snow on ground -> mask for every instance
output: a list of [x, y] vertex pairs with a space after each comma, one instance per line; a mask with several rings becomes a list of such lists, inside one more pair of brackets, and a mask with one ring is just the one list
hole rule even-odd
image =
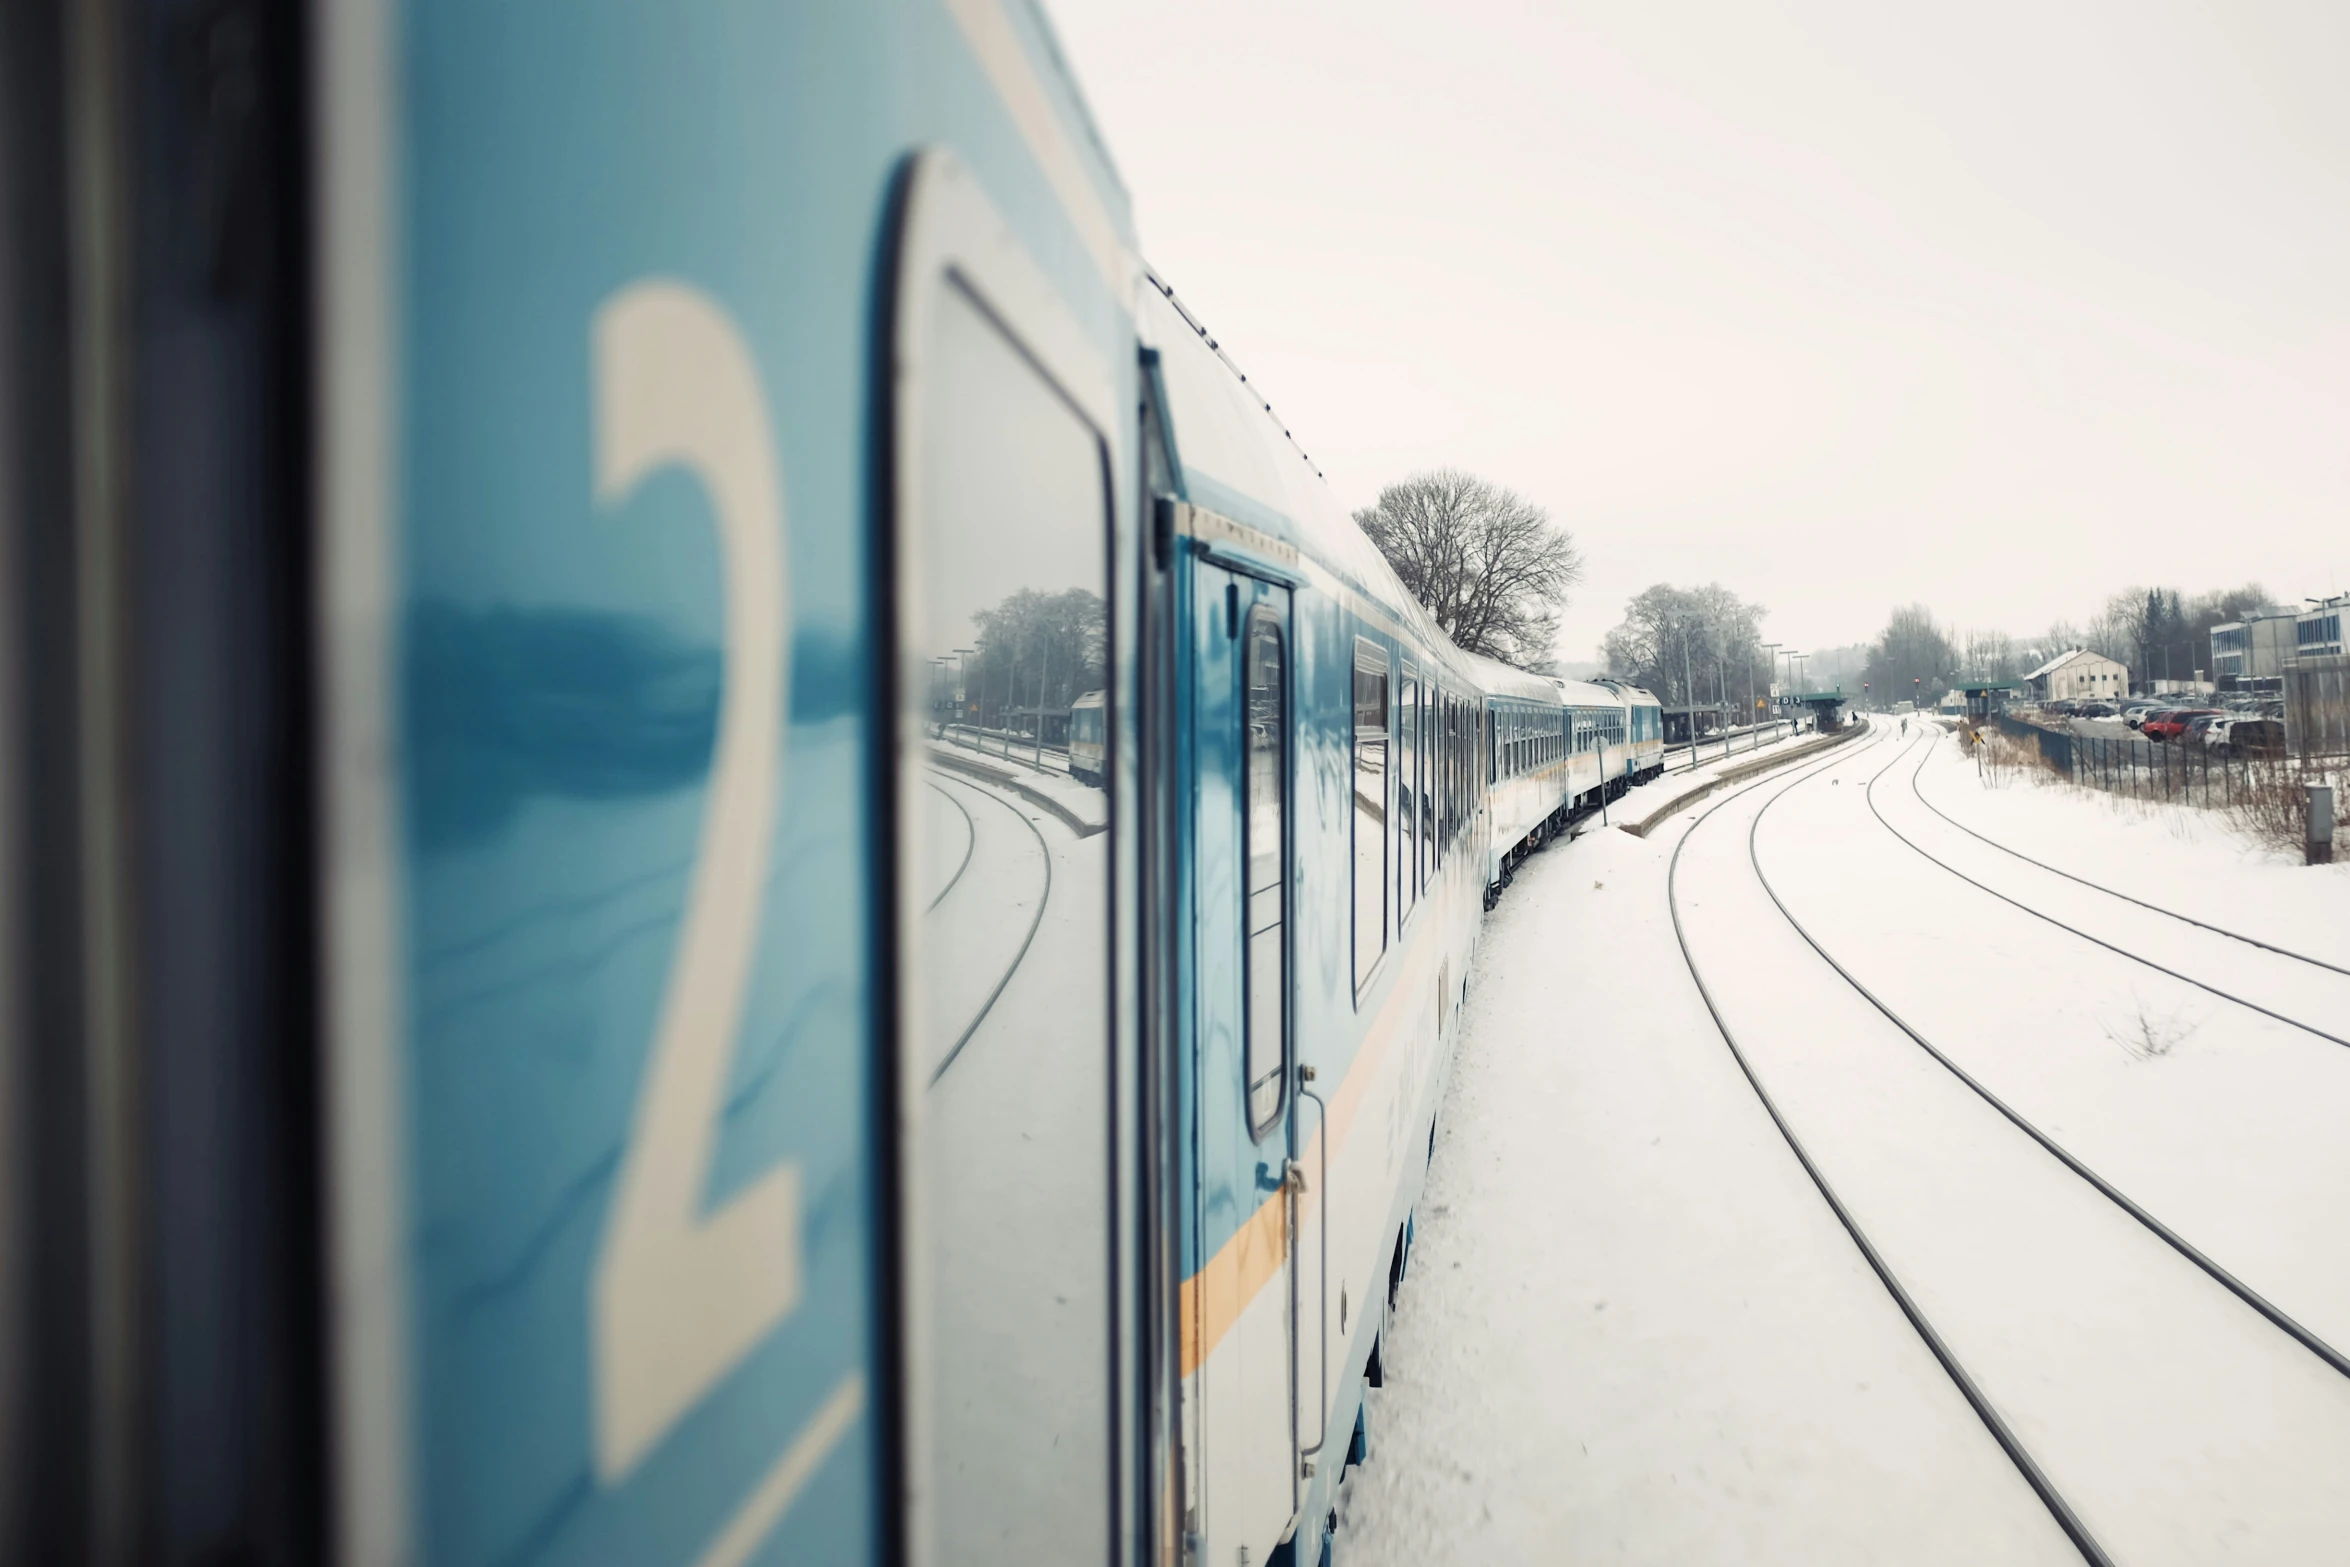
[[2139, 800], [2052, 782], [2039, 784], [2031, 772], [2013, 773], [1999, 785], [1980, 781], [1950, 747], [1943, 747], [1918, 782], [1926, 799], [1967, 826], [2035, 858], [2150, 902], [2345, 966], [2350, 966], [2350, 856], [2328, 867], [2306, 867], [2297, 857], [2261, 848], [2231, 829], [2224, 815], [2209, 809]]
[[1039, 763], [1029, 748], [1013, 747], [1007, 751], [994, 750], [995, 737], [990, 735], [985, 749], [934, 739], [929, 750], [934, 767], [956, 771], [997, 786], [1009, 781], [1012, 795], [1059, 808], [1071, 825], [1097, 832], [1107, 827], [1109, 806], [1106, 792], [1069, 775], [1065, 756], [1046, 748]]
[[1489, 924], [1393, 1335], [1387, 1389], [1373, 1395], [1373, 1460], [1350, 1481], [1340, 1545], [1350, 1563], [1672, 1562], [2062, 1562], [2076, 1557], [1893, 1305], [1779, 1139], [1705, 1017], [1673, 946], [1662, 877], [1677, 829], [1647, 839], [1598, 832], [1530, 859]]
[[[2127, 1562], [2320, 1561], [2350, 1537], [2350, 1494], [2333, 1479], [2350, 1452], [2350, 1382], [2268, 1324], [2004, 1122], [1826, 969], [1775, 912], [1748, 865], [1747, 811], [1731, 809], [1694, 839], [1683, 876], [1699, 958], [1722, 971], [1727, 1013], [1799, 1132], [1928, 1313], [2096, 1534]], [[1895, 1010], [2090, 1165], [2320, 1333], [2344, 1336], [2337, 1199], [2350, 1187], [2350, 1159], [2330, 1131], [2350, 1115], [2350, 1052], [2244, 1011], [2208, 1017], [2191, 1053], [2138, 1061], [2109, 1034], [2115, 1009], [2174, 1006], [2129, 960], [2063, 935], [1903, 849], [1867, 809], [1865, 784], [1908, 748], [1878, 745], [1773, 805], [1755, 834], [1765, 869], [1798, 919]], [[2012, 983], [1990, 977], [2046, 953], [2059, 959]]]
[[1725, 771], [1758, 759], [1786, 753], [1822, 737], [1809, 730], [1797, 730], [1767, 739], [1756, 749], [1739, 742], [1725, 759], [1710, 741], [1695, 769], [1688, 766], [1688, 752], [1684, 746], [1668, 752], [1663, 774], [1633, 789], [1610, 807], [1611, 815], [1619, 812], [1624, 819], [1647, 815], [1661, 805], [1713, 782]]
[[1665, 864], [1684, 835], [1683, 916], [1729, 1021], [1806, 1143], [1938, 1328], [2109, 1550], [2125, 1561], [2335, 1560], [2350, 1532], [2350, 1494], [2333, 1481], [2350, 1452], [2350, 1386], [2027, 1141], [1839, 981], [1776, 912], [1747, 862], [1750, 825], [1767, 871], [1798, 918], [1898, 1012], [2076, 1154], [2315, 1330], [2350, 1348], [2350, 1260], [2337, 1217], [2350, 1185], [2350, 1052], [2055, 930], [1905, 849], [1869, 807], [1965, 873], [2222, 987], [2291, 996], [2308, 1021], [2350, 1033], [2350, 980], [2316, 975], [2021, 864], [1932, 816], [1906, 782], [1961, 821], [2074, 871], [2174, 905], [2326, 955], [2307, 925], [2350, 926], [2350, 879], [2272, 862], [2205, 822], [2119, 811], [2074, 790], [1982, 789], [1939, 735], [1864, 741], [1698, 807], [1645, 840], [1598, 832], [1531, 859], [1488, 926], [1372, 1429], [1374, 1459], [1349, 1482], [1342, 1542], [1350, 1563], [2019, 1561], [2079, 1559], [1885, 1293], [1771, 1126], [1692, 990], [1665, 913]]

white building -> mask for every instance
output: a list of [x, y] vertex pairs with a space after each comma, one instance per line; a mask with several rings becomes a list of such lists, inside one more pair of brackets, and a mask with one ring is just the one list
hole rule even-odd
[[2223, 688], [2234, 688], [2250, 682], [2273, 682], [2297, 656], [2297, 611], [2275, 607], [2249, 614], [2243, 620], [2213, 626], [2210, 636], [2210, 677]]
[[2032, 699], [2039, 701], [2103, 699], [2116, 700], [2128, 693], [2128, 671], [2122, 663], [2090, 651], [2075, 649], [2052, 658], [2024, 677]]

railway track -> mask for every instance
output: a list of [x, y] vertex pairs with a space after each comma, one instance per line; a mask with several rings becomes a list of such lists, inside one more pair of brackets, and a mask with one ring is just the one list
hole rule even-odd
[[2022, 862], [2121, 901], [2186, 925], [2325, 971], [2350, 977], [2350, 967], [2339, 965], [2199, 919], [2108, 886], [2026, 854], [1951, 817], [1924, 795], [1918, 781], [1923, 765], [1923, 758], [1908, 778], [1911, 792], [1925, 809], [1960, 832]]
[[[1677, 945], [1708, 1014], [1739, 1069], [1785, 1143], [1899, 1309], [1995, 1441], [2085, 1561], [2100, 1567], [2112, 1567], [2112, 1559], [1944, 1338], [1819, 1166], [1763, 1081], [1753, 1061], [1728, 1022], [1689, 941], [1680, 903], [1679, 874], [1683, 850], [1710, 818], [1733, 801], [1777, 779], [1766, 778], [1747, 785], [1707, 807], [1690, 824], [1675, 847], [1667, 872], [1668, 908]], [[1838, 755], [1800, 771], [1783, 785], [1782, 793], [1849, 757]]]
[[[979, 1030], [1025, 960], [1042, 925], [1052, 890], [1053, 861], [1050, 847], [1036, 823], [1010, 803], [988, 791], [949, 776], [947, 780], [1005, 811], [1035, 838], [1043, 882], [1027, 929], [1012, 957], [965, 1026], [943, 1054], [929, 1076], [928, 1085], [935, 1085], [944, 1077]], [[968, 809], [964, 809], [965, 820], [972, 825], [973, 848], [966, 852], [964, 867], [959, 868], [947, 891], [960, 882], [972, 853], [976, 853], [977, 826]], [[947, 893], [943, 891], [930, 907], [934, 911]], [[949, 794], [933, 779], [930, 786]]]
[[[1874, 797], [1878, 781], [1904, 758], [1898, 755], [1867, 782], [1865, 791], [1871, 814], [1895, 838], [1924, 859], [1963, 882], [2066, 933], [2226, 1001], [2336, 1045], [2350, 1049], [2350, 1039], [2162, 963], [2095, 934], [1987, 884], [1926, 849], [1888, 819]], [[2331, 966], [2289, 951], [2280, 955], [2336, 972]], [[2207, 930], [2217, 929], [2158, 908], [2153, 911]], [[1930, 737], [1913, 747], [1920, 751], [1919, 770], [1933, 742]], [[2256, 947], [2265, 944], [2234, 936]], [[1915, 771], [1910, 780], [1915, 788]]]
[[[2017, 1129], [2192, 1264], [2340, 1374], [2350, 1378], [2350, 1358], [2292, 1318], [2142, 1207], [1957, 1063], [1848, 969], [1789, 908], [1762, 865], [1756, 840], [1763, 820], [1786, 790], [1757, 812], [1748, 832], [1748, 857], [1759, 883], [1787, 924], [1848, 986], [1914, 1044]], [[1870, 779], [1870, 790], [1880, 776], [1904, 758], [1900, 754]]]
[[969, 811], [954, 795], [934, 781], [926, 780], [927, 785], [959, 813], [965, 829], [963, 852], [955, 870], [928, 903], [924, 912], [934, 911], [953, 889], [969, 866], [976, 847], [977, 829]]
[[[1797, 1130], [1794, 1120], [1766, 1083], [1764, 1070], [1727, 1015], [1721, 989], [1708, 976], [1684, 919], [1681, 881], [1682, 853], [1714, 814], [1769, 782], [1778, 788], [1754, 813], [1746, 833], [1745, 862], [1773, 910], [1834, 981], [1995, 1114], [2083, 1185], [2211, 1282], [2341, 1378], [2350, 1380], [2350, 1360], [2185, 1239], [1972, 1076], [1856, 976], [1794, 913], [1767, 871], [1758, 845], [1762, 821], [1782, 799], [1852, 757], [1845, 754], [1785, 778], [1759, 780], [1715, 802], [1693, 820], [1677, 845], [1668, 868], [1668, 901], [1676, 942], [1712, 1023], [1779, 1134], [1930, 1353], [2084, 1561], [2103, 1564], [2114, 1559], [1973, 1371], [1961, 1362], [1946, 1333], [1930, 1319], [1915, 1290], [1899, 1276], [1879, 1238], [1872, 1235]], [[2228, 1351], [2260, 1364], [2257, 1347], [2237, 1342]], [[1906, 750], [1869, 776], [1870, 787], [1906, 755]], [[2027, 1242], [2018, 1241], [2020, 1255], [2031, 1255]]]

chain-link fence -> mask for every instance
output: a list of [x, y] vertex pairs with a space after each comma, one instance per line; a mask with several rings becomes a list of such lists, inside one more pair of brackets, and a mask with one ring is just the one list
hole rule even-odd
[[2304, 756], [2292, 751], [2263, 755], [2216, 753], [2190, 741], [2155, 742], [2141, 738], [2103, 738], [2047, 727], [2002, 714], [1997, 717], [1998, 732], [2022, 751], [2009, 753], [2011, 761], [2033, 756], [2052, 773], [2074, 784], [2145, 801], [2175, 803], [2224, 811], [2259, 838], [2284, 848], [2300, 842], [2308, 782], [2339, 782], [2346, 763], [2342, 754]]
[[2287, 670], [2282, 680], [2283, 712], [2288, 749], [2306, 758], [2340, 757], [2350, 752], [2350, 667], [2339, 660]]

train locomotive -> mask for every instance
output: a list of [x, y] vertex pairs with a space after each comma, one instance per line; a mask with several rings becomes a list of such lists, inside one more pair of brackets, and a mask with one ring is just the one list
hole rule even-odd
[[[429, 0], [141, 9], [53, 0], [10, 18], [0, 506], [8, 552], [6, 973], [4, 1234], [19, 1243], [0, 1298], [0, 1556], [16, 1560], [410, 1563], [1320, 1563], [1346, 1470], [1368, 1457], [1387, 1341], [1484, 914], [1528, 855], [1662, 767], [1656, 700], [1621, 683], [1561, 681], [1462, 653], [1406, 591], [1219, 343], [1141, 260], [1128, 200], [1040, 12], [1020, 0], [460, 6]], [[231, 70], [233, 90], [189, 94], [187, 70]]]

